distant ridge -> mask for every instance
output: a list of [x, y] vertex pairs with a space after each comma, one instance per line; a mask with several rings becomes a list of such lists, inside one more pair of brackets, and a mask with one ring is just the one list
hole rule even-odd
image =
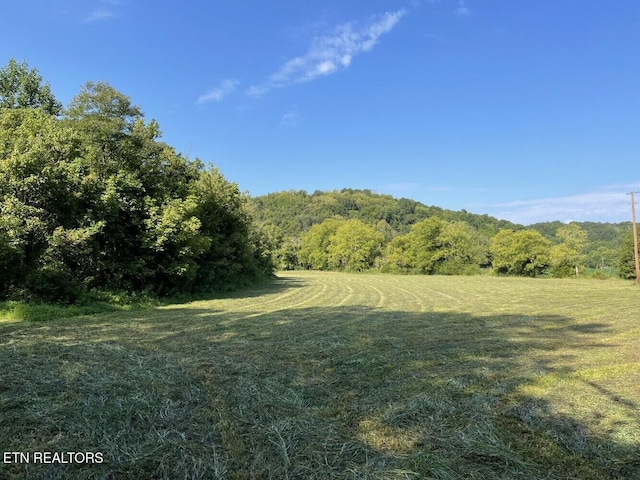
[[[340, 190], [308, 192], [304, 190], [291, 190], [275, 192], [251, 198], [250, 202], [253, 218], [268, 238], [275, 254], [286, 266], [288, 258], [293, 260], [300, 245], [300, 237], [313, 226], [333, 217], [348, 219], [357, 219], [384, 232], [387, 239], [407, 233], [412, 225], [425, 219], [436, 216], [448, 221], [464, 221], [476, 228], [479, 234], [490, 238], [503, 229], [514, 230], [531, 229], [536, 230], [553, 242], [558, 242], [554, 234], [564, 223], [559, 221], [538, 223], [526, 226], [484, 214], [475, 214], [463, 210], [455, 211], [435, 206], [428, 206], [415, 200], [376, 193], [368, 189], [357, 189], [345, 188]], [[588, 267], [599, 268], [606, 264], [611, 265], [614, 261], [623, 236], [630, 228], [630, 222], [614, 223], [576, 222], [587, 234], [589, 243], [586, 253]]]

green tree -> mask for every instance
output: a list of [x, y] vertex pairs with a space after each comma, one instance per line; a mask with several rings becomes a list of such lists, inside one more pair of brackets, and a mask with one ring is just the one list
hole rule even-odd
[[545, 273], [550, 263], [550, 242], [537, 231], [528, 229], [519, 231], [501, 230], [491, 240], [490, 251], [493, 269], [498, 273], [528, 276], [538, 276]]
[[0, 108], [16, 109], [17, 108], [29, 108], [40, 109], [49, 114], [56, 116], [60, 114], [61, 110], [61, 104], [56, 100], [51, 91], [49, 84], [42, 84], [42, 78], [36, 69], [30, 69], [25, 62], [19, 64], [15, 59], [10, 59], [7, 66], [0, 70]]
[[618, 275], [624, 279], [636, 279], [633, 234], [632, 230], [628, 230], [623, 236], [618, 251], [617, 265]]
[[563, 242], [554, 246], [550, 249], [550, 271], [553, 276], [558, 277], [565, 277], [577, 273], [579, 269], [584, 267], [584, 262], [585, 258], [584, 251], [587, 244], [587, 235], [579, 225], [575, 223], [570, 224], [559, 227], [556, 232], [556, 236]]
[[321, 223], [313, 226], [301, 237], [301, 246], [298, 255], [299, 262], [303, 267], [317, 270], [326, 270], [330, 268], [329, 253], [332, 238], [345, 220], [340, 218], [328, 218]]
[[47, 212], [48, 221], [52, 224], [70, 225], [74, 223], [82, 204], [81, 200], [82, 178], [87, 170], [84, 161], [86, 150], [79, 135], [71, 129], [64, 126], [55, 118], [37, 109], [16, 109], [0, 111], [0, 194], [13, 196], [27, 205], [43, 209]]
[[362, 271], [370, 269], [373, 266], [376, 259], [380, 254], [384, 238], [380, 232], [357, 219], [351, 219], [341, 223], [336, 230], [334, 234], [330, 236], [328, 250], [328, 263], [330, 268], [334, 269], [350, 271]]
[[86, 160], [91, 170], [85, 181], [92, 187], [92, 214], [104, 224], [97, 236], [100, 251], [105, 252], [98, 275], [100, 284], [128, 290], [150, 289], [162, 294], [181, 289], [187, 290], [192, 287], [195, 277], [197, 258], [206, 242], [205, 237], [199, 233], [200, 221], [193, 213], [197, 206], [189, 196], [203, 168], [199, 161], [189, 162], [160, 140], [159, 125], [153, 119], [146, 124], [141, 109], [133, 104], [130, 98], [103, 82], [88, 82], [72, 100], [65, 112], [64, 123], [80, 134], [88, 148]]
[[272, 266], [267, 256], [263, 237], [254, 228], [247, 204], [247, 198], [241, 194], [236, 184], [226, 180], [217, 169], [210, 169], [201, 173], [195, 184], [194, 193], [198, 203], [195, 213], [201, 224], [200, 232], [210, 239], [210, 246], [200, 257], [194, 285], [196, 291], [226, 290], [250, 283], [271, 274]]
[[201, 220], [196, 216], [198, 205], [195, 196], [190, 196], [185, 199], [171, 199], [158, 206], [154, 205], [149, 208], [149, 217], [145, 220], [146, 226], [144, 234], [145, 246], [151, 250], [154, 262], [157, 266], [153, 271], [152, 283], [156, 292], [160, 294], [193, 290], [193, 285], [198, 271], [198, 258], [211, 247], [211, 239], [201, 232]]
[[473, 227], [464, 221], [456, 221], [448, 222], [438, 217], [431, 217], [413, 225], [409, 233], [394, 238], [388, 245], [385, 253], [385, 262], [383, 270], [388, 271], [412, 272], [426, 274], [460, 274], [478, 272], [479, 266], [487, 263], [488, 240]]
[[405, 234], [396, 237], [386, 245], [381, 269], [383, 272], [396, 273], [409, 273], [414, 269], [410, 259], [407, 254], [411, 246], [412, 238], [409, 234]]
[[440, 274], [452, 274], [475, 273], [478, 271], [480, 266], [486, 264], [488, 260], [488, 239], [479, 233], [477, 229], [465, 222], [459, 221], [450, 222], [443, 227], [437, 238], [438, 242], [438, 247], [434, 253], [438, 258], [433, 272]]
[[430, 217], [413, 225], [409, 233], [395, 238], [388, 244], [386, 252], [385, 271], [398, 271], [428, 274], [435, 273], [436, 266], [442, 258], [440, 250], [441, 244], [440, 236], [448, 223], [438, 217]]
[[270, 274], [272, 268], [266, 253], [264, 236], [254, 228], [247, 207], [247, 199], [215, 169], [205, 170], [201, 162], [187, 160], [159, 140], [159, 128], [156, 122], [145, 123], [141, 111], [125, 96], [106, 84], [89, 84], [72, 101], [64, 119], [60, 119], [39, 108], [3, 108], [0, 114], [0, 296], [16, 295], [59, 301], [74, 301], [90, 288], [135, 291], [149, 291], [160, 294], [234, 288]]
[[618, 254], [618, 250], [603, 245], [599, 245], [595, 248], [592, 248], [586, 255], [585, 262], [588, 267], [604, 270], [609, 269], [609, 270], [614, 268], [617, 262]]
[[87, 262], [70, 253], [73, 248], [94, 251], [93, 237], [101, 225], [84, 215], [84, 179], [87, 169], [82, 156], [86, 151], [77, 133], [61, 124], [56, 118], [39, 109], [6, 109], [0, 112], [0, 199], [2, 207], [2, 216], [0, 220], [0, 237], [4, 239], [4, 249], [12, 263], [4, 268], [4, 292], [9, 288], [25, 288], [41, 297], [72, 299], [87, 271]]

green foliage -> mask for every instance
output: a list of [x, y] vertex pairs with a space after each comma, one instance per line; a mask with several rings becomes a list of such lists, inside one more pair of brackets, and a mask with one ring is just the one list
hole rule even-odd
[[334, 270], [357, 271], [367, 270], [374, 266], [376, 258], [380, 255], [384, 237], [380, 232], [356, 219], [345, 220], [340, 218], [330, 218], [314, 226], [302, 237], [300, 250], [298, 254], [299, 260], [303, 267], [319, 270]]
[[329, 238], [328, 255], [328, 262], [331, 269], [343, 270], [352, 272], [367, 270], [373, 266], [376, 259], [380, 254], [384, 238], [381, 233], [357, 219], [350, 219], [340, 224], [333, 235]]
[[239, 285], [254, 281], [271, 272], [272, 267], [269, 259], [265, 252], [266, 248], [261, 233], [255, 230], [252, 224], [247, 205], [247, 200], [240, 192], [236, 184], [228, 182], [215, 168], [201, 174], [194, 185], [194, 193], [199, 202], [195, 212], [201, 223], [201, 232], [210, 239], [210, 246], [200, 257], [193, 291], [200, 292], [215, 289], [227, 290]]
[[151, 281], [158, 293], [163, 294], [184, 291], [186, 286], [192, 291], [199, 266], [198, 261], [199, 257], [211, 247], [211, 239], [201, 232], [201, 220], [196, 216], [197, 202], [194, 196], [190, 196], [185, 199], [172, 199], [159, 206], [154, 205], [149, 208], [149, 216], [145, 221], [144, 246], [149, 249], [158, 266], [154, 271]]
[[577, 274], [580, 269], [584, 268], [584, 253], [587, 242], [587, 234], [575, 222], [570, 224], [561, 226], [556, 232], [556, 237], [563, 241], [562, 243], [552, 246], [550, 252], [550, 273], [555, 277], [564, 277]]
[[[268, 237], [269, 251], [277, 266], [282, 269], [307, 268], [324, 270], [342, 268], [338, 263], [329, 264], [328, 242], [337, 227], [336, 222], [357, 219], [374, 228], [383, 235], [382, 249], [385, 253], [375, 264], [387, 272], [410, 272], [428, 274], [447, 274], [476, 273], [492, 264], [494, 256], [488, 254], [490, 239], [501, 230], [522, 231], [523, 227], [484, 215], [475, 215], [465, 211], [455, 212], [427, 206], [408, 199], [395, 199], [387, 195], [379, 195], [367, 190], [344, 189], [340, 191], [308, 193], [304, 191], [292, 191], [269, 194], [252, 200], [256, 220]], [[538, 276], [544, 274], [561, 277], [572, 275], [587, 268], [611, 269], [616, 261], [617, 244], [623, 224], [618, 225], [589, 222], [565, 224], [557, 221], [533, 225], [529, 230], [540, 232], [540, 236], [531, 237], [532, 233], [521, 234], [514, 237], [519, 246], [511, 252], [511, 258], [506, 258], [509, 248], [500, 252], [500, 236], [497, 240], [497, 259], [496, 272], [517, 275]], [[333, 221], [322, 225], [328, 218]]]
[[618, 255], [617, 249], [600, 245], [593, 249], [591, 241], [585, 255], [585, 263], [587, 267], [602, 270], [611, 270], [616, 266]]
[[386, 252], [386, 261], [383, 271], [396, 272], [431, 274], [457, 274], [476, 273], [482, 265], [486, 264], [487, 260], [488, 240], [473, 227], [466, 222], [458, 221], [448, 222], [438, 217], [432, 217], [415, 224], [408, 234], [396, 237], [388, 245]]
[[492, 257], [492, 264], [495, 272], [505, 274], [530, 276], [535, 277], [546, 273], [550, 262], [550, 242], [537, 231], [528, 229], [519, 231], [503, 230], [497, 233], [491, 240], [490, 253]]
[[310, 228], [308, 232], [303, 235], [301, 241], [301, 247], [298, 253], [298, 260], [303, 267], [318, 270], [325, 270], [329, 269], [329, 251], [332, 238], [340, 226], [345, 220], [338, 218], [329, 218], [320, 223]]
[[410, 232], [391, 241], [387, 250], [387, 270], [431, 274], [435, 273], [435, 268], [440, 257], [439, 252], [441, 244], [439, 237], [447, 223], [438, 217], [432, 217], [413, 225]]
[[454, 221], [445, 225], [438, 237], [439, 244], [438, 259], [435, 269], [435, 273], [442, 274], [456, 274], [477, 273], [480, 267], [488, 264], [488, 252], [489, 240], [468, 223], [461, 221]]
[[0, 318], [4, 318], [14, 320], [21, 320], [37, 322], [42, 321], [48, 321], [59, 318], [67, 318], [108, 312], [113, 311], [115, 307], [105, 304], [100, 304], [96, 303], [89, 305], [68, 305], [37, 303], [29, 303], [22, 301], [8, 301], [4, 302], [0, 302]]
[[[613, 269], [617, 262], [617, 254], [622, 236], [630, 227], [630, 222], [625, 222], [617, 224], [590, 222], [572, 222], [586, 233], [588, 240], [584, 246], [583, 257], [584, 266], [588, 268], [605, 270], [609, 271]], [[555, 222], [547, 222], [531, 225], [530, 228], [538, 231], [555, 245], [563, 240], [557, 236], [557, 231], [566, 225], [561, 222], [557, 221]]]
[[636, 279], [635, 266], [633, 233], [630, 228], [622, 238], [622, 240], [618, 252], [617, 264], [618, 274], [621, 278], [628, 279]]
[[329, 218], [357, 219], [368, 225], [373, 226], [383, 234], [385, 245], [397, 236], [408, 233], [412, 225], [428, 218], [436, 216], [448, 222], [464, 222], [475, 228], [482, 238], [489, 238], [503, 228], [519, 229], [523, 227], [485, 215], [476, 215], [464, 211], [456, 212], [422, 204], [416, 201], [404, 198], [396, 199], [389, 195], [380, 195], [367, 190], [344, 189], [339, 191], [308, 193], [302, 190], [273, 193], [252, 199], [257, 224], [267, 232], [270, 243], [270, 250], [278, 267], [284, 269], [293, 269], [297, 267], [309, 268], [308, 253], [302, 253], [304, 261], [298, 257], [298, 249], [303, 246], [302, 237], [314, 226]]
[[0, 109], [32, 108], [36, 109], [40, 109], [51, 115], [59, 115], [61, 110], [61, 105], [55, 98], [52, 93], [48, 84], [42, 84], [42, 78], [35, 68], [30, 70], [26, 63], [18, 63], [15, 59], [10, 59], [7, 66], [0, 70]]
[[251, 282], [270, 274], [271, 268], [263, 236], [253, 228], [245, 197], [216, 170], [206, 170], [200, 161], [189, 161], [158, 140], [160, 132], [156, 121], [145, 122], [141, 110], [132, 104], [129, 98], [106, 84], [89, 82], [71, 102], [62, 119], [56, 118], [42, 108], [0, 108], [0, 296], [73, 303], [92, 289], [133, 292], [149, 292], [161, 295], [228, 289]]

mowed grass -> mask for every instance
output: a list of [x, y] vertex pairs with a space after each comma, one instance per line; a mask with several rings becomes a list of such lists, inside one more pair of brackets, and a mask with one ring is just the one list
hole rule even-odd
[[140, 311], [120, 312], [43, 322], [0, 321], [0, 451], [103, 452], [102, 464], [0, 464], [0, 478], [85, 479], [91, 478], [246, 479], [406, 479], [587, 479], [640, 478], [640, 288], [629, 282], [475, 277], [437, 277], [298, 272], [282, 274], [271, 284], [220, 298]]

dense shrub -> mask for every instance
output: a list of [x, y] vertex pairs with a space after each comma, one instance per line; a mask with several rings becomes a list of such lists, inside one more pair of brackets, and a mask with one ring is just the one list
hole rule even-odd
[[[4, 102], [0, 112], [0, 298], [17, 297], [50, 301], [73, 302], [92, 289], [133, 292], [148, 292], [159, 295], [230, 289], [269, 275], [272, 269], [259, 232], [255, 231], [247, 209], [247, 199], [215, 169], [208, 169], [198, 160], [190, 161], [159, 140], [160, 132], [156, 121], [145, 122], [143, 114], [128, 98], [105, 83], [87, 83], [59, 118], [39, 104], [56, 105], [55, 99], [23, 105]], [[0, 71], [0, 79], [15, 74], [16, 65]], [[0, 98], [12, 98], [9, 92], [0, 92]], [[34, 74], [22, 66], [24, 76]], [[10, 88], [16, 83], [2, 82]], [[36, 99], [49, 97], [35, 94]]]

